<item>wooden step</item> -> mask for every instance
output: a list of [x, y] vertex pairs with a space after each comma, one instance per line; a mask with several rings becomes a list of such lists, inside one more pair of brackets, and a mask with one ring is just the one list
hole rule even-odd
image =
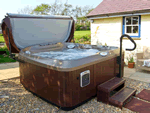
[[121, 78], [115, 77], [107, 81], [102, 84], [101, 83], [98, 87], [98, 89], [101, 89], [105, 91], [105, 92], [109, 92], [115, 89], [122, 84], [125, 83], [125, 80]]
[[118, 91], [124, 87], [125, 81], [124, 79], [116, 77], [115, 77], [111, 79], [99, 85], [98, 84], [97, 91], [97, 101], [101, 101], [108, 104], [111, 92], [114, 90]]
[[109, 99], [109, 104], [112, 105], [113, 105], [122, 109], [122, 107], [127, 100], [132, 96], [135, 96], [136, 90], [132, 88], [130, 88], [126, 87], [122, 89], [111, 97]]

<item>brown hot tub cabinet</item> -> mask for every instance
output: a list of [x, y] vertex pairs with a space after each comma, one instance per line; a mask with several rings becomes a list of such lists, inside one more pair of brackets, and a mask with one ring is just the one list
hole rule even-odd
[[[19, 62], [20, 76], [20, 81], [23, 86], [28, 90], [42, 98], [54, 104], [63, 108], [73, 108], [79, 105], [97, 94], [97, 86], [119, 75], [119, 67], [117, 61], [119, 54], [119, 47], [107, 46], [108, 47], [102, 46], [70, 43], [74, 33], [74, 21], [72, 17], [66, 16], [37, 16], [29, 15], [11, 14], [7, 14], [7, 16], [3, 19], [2, 28], [6, 44], [11, 53], [19, 53], [18, 58]], [[120, 75], [123, 76], [123, 70], [124, 64], [123, 62], [121, 68], [122, 72]], [[124, 53], [121, 60], [124, 61]]]

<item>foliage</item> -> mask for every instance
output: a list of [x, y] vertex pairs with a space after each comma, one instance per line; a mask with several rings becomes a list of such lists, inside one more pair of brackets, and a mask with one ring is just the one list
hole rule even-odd
[[128, 62], [131, 63], [135, 62], [134, 61], [134, 56], [136, 55], [135, 51], [131, 52], [130, 52], [128, 57], [126, 57]]
[[76, 6], [76, 7], [72, 9], [73, 13], [73, 15], [77, 20], [77, 18], [82, 16], [83, 17], [90, 13], [93, 9], [91, 6], [87, 6], [87, 5], [83, 7], [79, 6]]
[[40, 4], [42, 5], [38, 5], [32, 12], [33, 15], [34, 13], [38, 15], [38, 14], [43, 15], [48, 15], [46, 14], [50, 11], [51, 7], [49, 4]]
[[133, 63], [134, 61], [134, 60], [133, 56], [129, 57], [127, 59], [129, 63]]
[[81, 7], [76, 6], [76, 7], [71, 10], [74, 12], [73, 16], [77, 19], [81, 14], [82, 16]]
[[76, 37], [80, 36], [89, 35], [91, 34], [91, 31], [87, 30], [85, 31], [75, 31], [74, 36]]
[[62, 12], [64, 7], [62, 6], [64, 5], [58, 2], [56, 2], [50, 5], [51, 7], [49, 14], [52, 15], [61, 15]]
[[75, 29], [76, 31], [80, 31], [80, 27], [82, 27], [82, 25], [76, 24], [75, 25]]
[[29, 6], [24, 7], [23, 9], [19, 9], [18, 12], [20, 14], [31, 14], [33, 10], [33, 8]]
[[35, 7], [36, 8], [32, 8], [28, 6], [27, 6], [24, 8], [18, 11], [18, 13], [26, 14], [30, 14], [45, 15], [64, 15], [71, 16], [77, 19], [77, 18], [81, 16], [85, 16], [92, 10], [94, 9], [90, 6], [83, 6], [85, 7], [77, 6], [73, 7], [72, 5], [67, 3], [67, 2], [64, 4], [56, 0], [55, 1], [53, 4], [41, 4]]
[[0, 55], [0, 63], [11, 62], [17, 62], [9, 57], [9, 52], [6, 46], [6, 44], [4, 47], [0, 47], [0, 51], [6, 51], [7, 54]]
[[[4, 47], [0, 47], [0, 51], [6, 51], [6, 54], [0, 55], [0, 63], [11, 62], [15, 62], [15, 60], [11, 59], [9, 56], [9, 52], [6, 46], [6, 44]], [[4, 43], [4, 39], [2, 34], [0, 34], [0, 44], [1, 42]]]
[[0, 34], [0, 43], [4, 43], [5, 42], [2, 34]]
[[0, 51], [5, 51], [9, 53], [9, 52], [6, 45], [4, 47], [0, 47]]
[[72, 12], [71, 11], [72, 5], [70, 4], [66, 4], [68, 3], [64, 4], [64, 9], [62, 11], [61, 15], [71, 15]]
[[85, 25], [81, 25], [76, 23], [75, 26], [75, 30], [78, 31], [86, 30], [90, 30], [90, 26]]
[[78, 17], [77, 20], [76, 24], [82, 25], [86, 25], [88, 28], [90, 25], [90, 21], [85, 17]]
[[87, 27], [87, 30], [90, 30], [90, 27]]
[[83, 39], [85, 41], [90, 41], [91, 37], [90, 35], [85, 35], [80, 38]]
[[75, 31], [74, 35], [75, 41], [75, 43], [90, 43], [91, 39], [90, 31]]
[[49, 15], [47, 14], [54, 15], [71, 15], [71, 11], [72, 5], [68, 4], [64, 4], [57, 2], [52, 3], [54, 4], [42, 4], [38, 6], [35, 6], [37, 7], [33, 10], [32, 14], [43, 15]]

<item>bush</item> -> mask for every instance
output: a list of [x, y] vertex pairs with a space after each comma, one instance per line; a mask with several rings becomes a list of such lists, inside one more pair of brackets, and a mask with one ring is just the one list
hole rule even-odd
[[87, 27], [87, 30], [90, 30], [90, 27]]
[[80, 37], [79, 37], [75, 39], [75, 43], [88, 43], [86, 42], [90, 43], [91, 39], [91, 35], [85, 35]]
[[82, 37], [84, 40], [85, 41], [90, 41], [91, 40], [91, 36], [90, 35], [86, 35]]
[[6, 54], [0, 55], [0, 63], [12, 62], [16, 62], [16, 60], [11, 59], [9, 55], [9, 52], [6, 46], [5, 44], [5, 46], [0, 48], [0, 51], [6, 51]]
[[86, 30], [90, 30], [90, 26], [88, 25], [83, 26], [85, 25], [83, 25], [75, 24], [75, 30], [78, 31]]
[[76, 31], [80, 31], [80, 29], [81, 25], [75, 24], [75, 29]]

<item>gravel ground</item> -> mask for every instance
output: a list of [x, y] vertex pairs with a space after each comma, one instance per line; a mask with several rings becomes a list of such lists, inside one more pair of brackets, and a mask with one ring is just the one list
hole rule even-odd
[[[10, 79], [12, 80], [4, 81], [0, 81], [0, 113], [2, 112], [13, 113], [17, 112], [22, 113], [26, 112], [45, 113], [65, 113], [68, 111], [59, 110], [59, 108], [52, 105], [35, 96], [31, 93], [26, 90], [25, 89], [20, 83], [20, 80], [18, 79]], [[68, 112], [69, 113], [73, 113], [71, 112], [78, 113], [94, 113], [92, 112], [99, 113], [136, 113], [132, 111], [125, 108], [122, 109], [122, 110], [116, 107], [110, 105], [104, 104], [100, 102], [97, 102], [97, 98], [96, 97], [91, 100], [77, 108], [73, 110]], [[126, 80], [126, 84], [124, 84], [128, 87], [134, 88], [138, 89], [137, 94], [143, 89], [150, 89], [150, 83], [146, 83], [139, 81], [127, 78], [125, 78]]]

